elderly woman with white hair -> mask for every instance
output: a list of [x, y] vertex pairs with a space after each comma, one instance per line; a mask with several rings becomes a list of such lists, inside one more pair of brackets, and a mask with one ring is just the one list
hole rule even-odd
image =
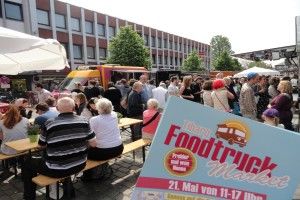
[[113, 111], [113, 107], [111, 101], [105, 98], [102, 98], [97, 101], [96, 105], [96, 109], [98, 110], [99, 115], [95, 116], [90, 119], [90, 124], [91, 130], [95, 133], [97, 146], [94, 148], [90, 148], [88, 154], [88, 158], [92, 160], [105, 160], [113, 158], [119, 156], [123, 151], [123, 145], [120, 133], [120, 130], [118, 126], [118, 120], [116, 112]]
[[158, 108], [159, 104], [157, 100], [155, 99], [149, 99], [147, 103], [147, 105], [148, 109], [143, 112], [143, 123], [142, 134], [142, 138], [153, 139], [155, 133], [159, 122], [162, 114], [158, 112]]
[[[90, 147], [88, 151], [88, 159], [100, 161], [109, 159], [114, 158], [122, 154], [124, 147], [121, 139], [120, 130], [118, 126], [118, 121], [117, 114], [113, 110], [112, 102], [105, 98], [102, 98], [97, 101], [96, 105], [96, 109], [98, 110], [99, 115], [95, 116], [90, 119], [90, 126], [91, 130], [95, 133], [96, 137], [96, 147]], [[94, 178], [100, 178], [98, 177], [93, 177], [93, 170], [88, 170], [83, 173], [82, 181], [88, 181]]]

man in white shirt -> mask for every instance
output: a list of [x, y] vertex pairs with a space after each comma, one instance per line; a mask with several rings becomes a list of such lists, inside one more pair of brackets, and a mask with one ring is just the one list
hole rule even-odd
[[164, 108], [167, 97], [167, 92], [169, 91], [167, 91], [165, 83], [161, 83], [160, 82], [159, 87], [155, 88], [152, 90], [153, 98], [156, 99], [159, 103], [159, 111], [162, 112]]
[[178, 77], [174, 76], [170, 79], [171, 82], [168, 88], [168, 95], [171, 96], [175, 96], [179, 97], [179, 90], [177, 86], [178, 82]]
[[35, 86], [35, 90], [37, 91], [39, 103], [44, 103], [47, 98], [51, 96], [51, 94], [48, 90], [44, 89], [42, 84], [38, 83], [36, 83]]

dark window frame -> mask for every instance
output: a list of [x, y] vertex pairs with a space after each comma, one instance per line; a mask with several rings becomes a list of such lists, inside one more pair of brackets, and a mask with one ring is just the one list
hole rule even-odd
[[[99, 59], [101, 60], [105, 60], [107, 56], [107, 48], [99, 48]], [[101, 56], [101, 50], [104, 50], [105, 56], [103, 56], [105, 57]]]
[[[99, 24], [97, 24], [98, 36], [105, 37], [106, 35], [106, 28], [105, 24], [98, 23]], [[103, 27], [103, 35], [101, 35], [99, 31], [99, 27], [103, 26], [101, 27]]]
[[[85, 20], [85, 32], [88, 34], [94, 34], [94, 29], [93, 25], [94, 25], [93, 21], [91, 21]], [[88, 32], [87, 29], [87, 24], [90, 23], [91, 25], [91, 32]]]
[[[87, 58], [90, 59], [95, 59], [96, 55], [95, 57], [95, 47], [93, 46], [87, 46]], [[93, 57], [89, 57], [89, 53], [88, 49], [91, 48], [93, 49]]]
[[[67, 29], [66, 18], [66, 16], [60, 13], [55, 13], [55, 24], [56, 28]], [[64, 18], [64, 27], [60, 26], [58, 26], [57, 20], [56, 16], [58, 15], [59, 16], [63, 16]]]
[[[5, 15], [7, 19], [19, 21], [24, 21], [23, 10], [23, 5], [15, 2], [8, 1], [4, 1], [4, 5]], [[14, 5], [19, 7], [20, 9], [20, 11], [21, 19], [11, 18], [13, 17], [8, 17], [6, 8], [6, 4]]]
[[[73, 44], [73, 53], [74, 59], [79, 59], [79, 60], [83, 59], [82, 49], [82, 45], [77, 44]], [[74, 51], [75, 53], [74, 48], [76, 46], [81, 47], [79, 48], [80, 50], [81, 57], [75, 57], [75, 55]]]
[[[80, 19], [75, 17], [71, 17], [71, 26], [72, 31], [79, 32], [81, 32], [81, 20]], [[78, 22], [79, 26], [79, 30], [73, 29], [73, 20], [72, 19], [74, 19], [78, 20], [79, 24]]]
[[[109, 26], [109, 38], [112, 38], [116, 36], [116, 27], [112, 26]], [[113, 34], [111, 34], [111, 30], [113, 30]]]
[[35, 9], [38, 11], [42, 11], [47, 13], [48, 19], [48, 24], [40, 23], [38, 21], [38, 24], [48, 26], [50, 26], [50, 20], [49, 11], [47, 10], [39, 9]]

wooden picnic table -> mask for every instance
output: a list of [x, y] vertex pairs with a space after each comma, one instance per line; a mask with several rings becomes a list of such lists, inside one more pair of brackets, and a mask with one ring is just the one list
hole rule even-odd
[[121, 122], [117, 125], [120, 127], [122, 127], [136, 124], [144, 122], [142, 121], [144, 120], [129, 118], [121, 118], [120, 121]]
[[[36, 149], [38, 145], [38, 142], [36, 142], [30, 143], [29, 139], [27, 138], [25, 139], [23, 139], [9, 142], [5, 143], [5, 145], [18, 152], [29, 151], [33, 149]], [[132, 125], [134, 124], [141, 123], [144, 121], [142, 120], [130, 118], [121, 118], [120, 120], [120, 124], [117, 125], [120, 127], [120, 128], [126, 126]]]

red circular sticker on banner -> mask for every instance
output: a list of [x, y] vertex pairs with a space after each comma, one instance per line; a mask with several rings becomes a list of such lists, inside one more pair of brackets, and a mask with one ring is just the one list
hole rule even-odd
[[164, 165], [167, 171], [171, 174], [175, 176], [182, 177], [187, 176], [194, 172], [194, 169], [195, 171], [197, 165], [197, 161], [193, 153], [190, 151], [186, 149], [182, 148], [177, 148], [168, 152], [164, 160]]

